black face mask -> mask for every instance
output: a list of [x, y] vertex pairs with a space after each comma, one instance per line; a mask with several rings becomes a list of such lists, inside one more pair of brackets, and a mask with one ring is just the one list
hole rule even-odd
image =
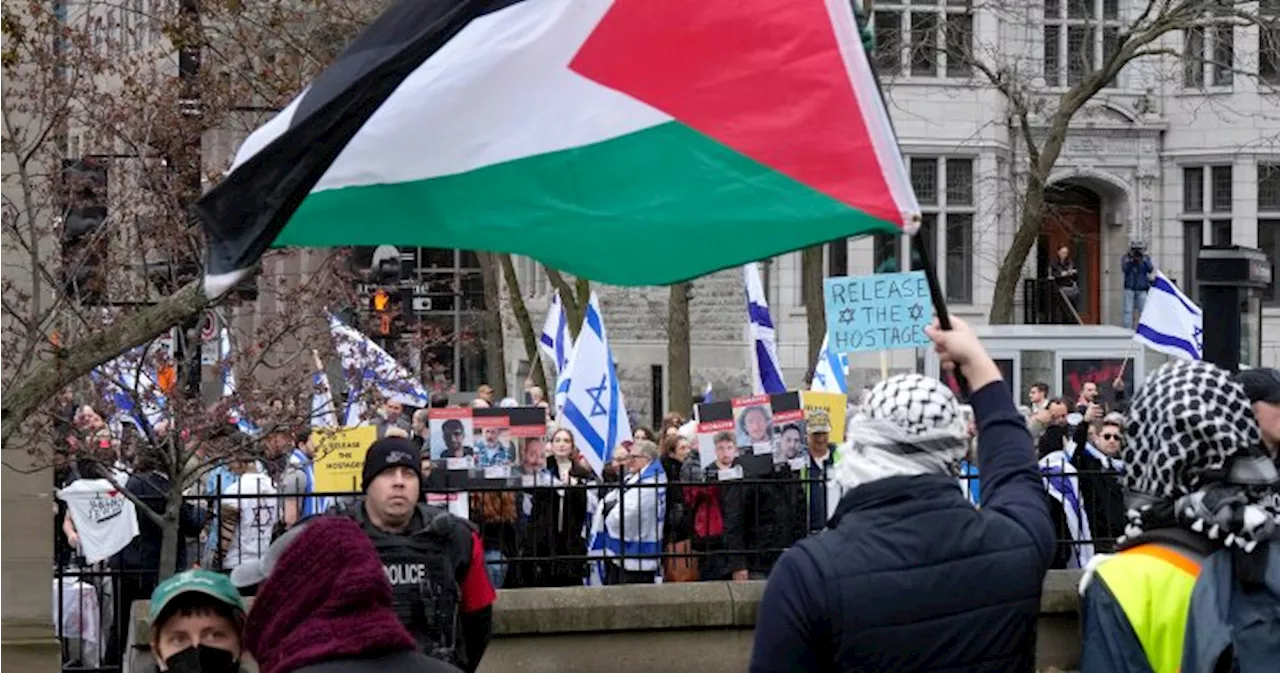
[[239, 673], [239, 664], [234, 654], [228, 650], [202, 645], [185, 649], [169, 657], [166, 662], [169, 671], [173, 673]]

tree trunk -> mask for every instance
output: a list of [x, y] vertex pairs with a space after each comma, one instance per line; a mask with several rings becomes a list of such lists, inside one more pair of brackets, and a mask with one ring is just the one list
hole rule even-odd
[[[180, 516], [183, 503], [181, 481], [170, 480], [171, 487], [167, 499], [165, 512], [162, 516], [162, 540], [159, 570], [159, 580], [163, 581], [181, 569], [177, 568], [178, 551], [181, 540], [179, 535], [180, 529]], [[193, 562], [197, 559], [189, 559], [188, 563]]]
[[[690, 324], [689, 308], [691, 283], [686, 282], [670, 285], [668, 314], [668, 363], [669, 409], [687, 416], [691, 415], [693, 403], [692, 398]], [[663, 410], [654, 410], [654, 418], [661, 418]]]
[[542, 389], [545, 393], [549, 391], [544, 368], [537, 342], [537, 334], [534, 329], [531, 317], [524, 302], [513, 261], [509, 254], [498, 254], [499, 259], [511, 302], [513, 313], [523, 340], [527, 358], [530, 364], [530, 376], [534, 384]]
[[566, 313], [567, 324], [570, 336], [576, 340], [581, 326], [586, 306], [585, 302], [579, 305], [574, 289], [565, 280], [560, 272], [544, 265], [548, 278], [559, 294], [561, 303]]
[[823, 296], [824, 271], [823, 267], [824, 255], [824, 246], [820, 244], [803, 249], [801, 253], [802, 279], [801, 291], [803, 303], [806, 309], [808, 352], [808, 367], [805, 377], [806, 381], [812, 378], [814, 365], [816, 364], [826, 330], [825, 312]]
[[585, 311], [589, 303], [591, 291], [589, 280], [579, 277], [575, 278], [575, 286], [577, 294], [577, 303], [579, 310], [584, 317]]
[[506, 376], [505, 350], [501, 311], [499, 266], [493, 253], [477, 252], [483, 280], [483, 289], [487, 310], [483, 313], [484, 334], [484, 345], [486, 357], [486, 376], [488, 384], [493, 387], [496, 398], [501, 399], [508, 396]]
[[1032, 172], [1025, 190], [1020, 223], [1009, 248], [1000, 264], [994, 289], [992, 307], [988, 319], [990, 324], [1014, 324], [1014, 299], [1026, 259], [1037, 241], [1043, 228], [1045, 187], [1045, 180]]

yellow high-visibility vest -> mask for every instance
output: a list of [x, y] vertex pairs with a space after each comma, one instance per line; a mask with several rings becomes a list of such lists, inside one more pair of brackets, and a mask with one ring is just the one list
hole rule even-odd
[[1193, 552], [1158, 543], [1149, 543], [1123, 551], [1101, 562], [1094, 572], [1102, 578], [1124, 612], [1145, 653], [1154, 673], [1178, 673], [1182, 662], [1185, 632], [1192, 592], [1201, 569], [1201, 560]]

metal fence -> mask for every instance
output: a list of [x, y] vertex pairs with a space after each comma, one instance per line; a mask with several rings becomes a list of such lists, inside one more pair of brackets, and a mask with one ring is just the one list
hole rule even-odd
[[[496, 587], [513, 588], [609, 584], [732, 579], [736, 570], [761, 579], [786, 548], [823, 528], [839, 500], [833, 482], [782, 473], [722, 481], [622, 484], [598, 482], [574, 485], [550, 484], [518, 477], [506, 483], [443, 487], [434, 484], [420, 494], [420, 502], [443, 507], [471, 522], [484, 545], [486, 570]], [[55, 603], [64, 672], [119, 671], [131, 601], [147, 599], [157, 580], [155, 569], [127, 568], [118, 558], [90, 566], [75, 558], [60, 530], [55, 532]], [[188, 564], [229, 573], [238, 564], [258, 557], [282, 530], [283, 502], [285, 494], [217, 494], [186, 498], [184, 507], [196, 508], [206, 523], [201, 535], [182, 542]], [[1082, 564], [1087, 553], [1109, 552], [1123, 527], [1124, 508], [1116, 472], [1067, 471], [1064, 465], [1061, 474], [1043, 469], [1047, 484], [1074, 487], [1074, 495], [1045, 495], [1054, 515], [1058, 539], [1054, 567]], [[331, 511], [365, 507], [363, 493], [349, 492], [308, 494], [331, 501]], [[981, 475], [957, 478], [965, 494], [981, 493]], [[220, 535], [220, 522], [236, 525], [227, 535]]]

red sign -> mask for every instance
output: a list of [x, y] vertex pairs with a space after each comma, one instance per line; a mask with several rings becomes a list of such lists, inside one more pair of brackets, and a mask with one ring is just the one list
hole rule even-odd
[[753, 406], [770, 405], [770, 395], [766, 394], [756, 395], [756, 396], [736, 398], [732, 400], [732, 406], [734, 409]]
[[713, 421], [700, 423], [697, 427], [697, 433], [711, 433], [723, 431], [732, 431], [736, 428], [733, 419], [724, 419], [726, 420]]

